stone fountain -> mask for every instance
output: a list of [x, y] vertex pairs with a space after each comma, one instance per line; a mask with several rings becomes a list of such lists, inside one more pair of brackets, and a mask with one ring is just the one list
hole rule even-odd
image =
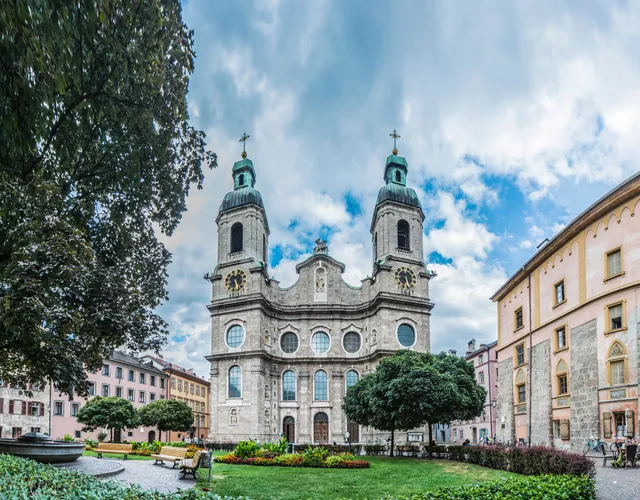
[[29, 458], [44, 463], [55, 463], [70, 462], [75, 460], [82, 455], [85, 448], [85, 444], [81, 443], [61, 441], [55, 441], [45, 434], [39, 433], [28, 433], [16, 439], [6, 438], [0, 439], [0, 453], [8, 454], [25, 458]]

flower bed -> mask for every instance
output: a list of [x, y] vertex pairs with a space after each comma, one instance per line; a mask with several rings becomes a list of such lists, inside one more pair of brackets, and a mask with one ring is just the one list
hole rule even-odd
[[214, 461], [218, 463], [222, 463], [234, 465], [276, 466], [297, 467], [332, 468], [355, 469], [369, 468], [371, 464], [367, 461], [344, 458], [339, 455], [328, 457], [319, 462], [306, 460], [302, 454], [290, 454], [280, 455], [273, 458], [256, 457], [244, 458], [237, 457], [232, 454], [215, 457]]
[[595, 477], [595, 465], [590, 459], [580, 454], [563, 451], [553, 448], [538, 446], [528, 448], [524, 447], [482, 446], [448, 446], [448, 459], [475, 464], [494, 469], [506, 470], [512, 472], [525, 475], [540, 475], [544, 474], [565, 475], [583, 475], [591, 478]]

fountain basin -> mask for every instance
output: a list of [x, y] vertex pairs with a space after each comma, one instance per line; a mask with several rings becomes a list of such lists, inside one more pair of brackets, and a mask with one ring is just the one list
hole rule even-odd
[[55, 441], [43, 434], [37, 433], [29, 433], [17, 439], [5, 438], [0, 438], [0, 453], [8, 454], [25, 458], [29, 458], [44, 463], [55, 463], [70, 462], [75, 460], [82, 455], [86, 444], [73, 442]]

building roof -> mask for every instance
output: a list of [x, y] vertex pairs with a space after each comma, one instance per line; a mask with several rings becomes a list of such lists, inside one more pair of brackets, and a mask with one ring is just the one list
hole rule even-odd
[[477, 349], [470, 353], [465, 354], [465, 360], [468, 360], [478, 355], [479, 354], [489, 350], [492, 348], [497, 346], [497, 340], [487, 344], [481, 344], [481, 346]]
[[389, 183], [381, 188], [378, 193], [376, 205], [377, 205], [385, 201], [392, 201], [415, 207], [422, 209], [421, 203], [415, 190], [397, 183]]
[[264, 210], [264, 203], [260, 192], [254, 188], [249, 186], [245, 186], [231, 191], [226, 194], [219, 208], [219, 212], [221, 212], [249, 204], [255, 204]]
[[167, 361], [163, 358], [147, 354], [142, 357], [151, 359], [159, 365], [168, 372], [174, 373], [178, 375], [198, 382], [204, 385], [210, 385], [210, 382], [203, 378], [196, 375], [194, 372], [184, 368], [171, 362]]
[[491, 296], [491, 300], [495, 302], [500, 300], [531, 271], [543, 263], [578, 233], [607, 213], [614, 207], [637, 195], [640, 190], [640, 170], [606, 193], [583, 211], [558, 233], [545, 245], [538, 251]]
[[130, 355], [121, 351], [114, 351], [108, 357], [109, 360], [112, 361], [147, 370], [147, 371], [155, 373], [164, 376], [165, 374], [164, 372], [156, 368], [150, 363], [146, 363], [139, 358]]

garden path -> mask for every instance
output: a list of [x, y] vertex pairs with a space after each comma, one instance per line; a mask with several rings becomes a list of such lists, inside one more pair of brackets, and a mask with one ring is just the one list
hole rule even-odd
[[[131, 483], [140, 485], [143, 489], [156, 490], [166, 493], [174, 492], [180, 489], [186, 489], [193, 488], [197, 482], [193, 479], [180, 479], [179, 469], [173, 469], [171, 465], [154, 465], [154, 460], [129, 460], [127, 461], [121, 461], [124, 466], [124, 471], [106, 480], [115, 482], [126, 486]], [[111, 459], [100, 459], [103, 460], [113, 460]]]

